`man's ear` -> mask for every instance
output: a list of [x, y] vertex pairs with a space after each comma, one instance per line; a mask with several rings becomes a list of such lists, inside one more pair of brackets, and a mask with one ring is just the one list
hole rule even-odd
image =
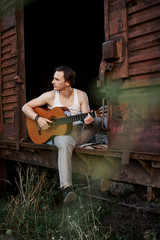
[[70, 81], [65, 81], [66, 85], [66, 86], [70, 86]]

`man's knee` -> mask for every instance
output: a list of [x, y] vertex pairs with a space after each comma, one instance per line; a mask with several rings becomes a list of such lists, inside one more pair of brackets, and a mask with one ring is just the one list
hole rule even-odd
[[73, 149], [75, 145], [75, 141], [74, 140], [71, 136], [65, 135], [63, 136], [59, 136], [55, 137], [54, 142], [57, 148], [60, 149]]
[[95, 130], [96, 131], [97, 131], [101, 128], [102, 124], [102, 119], [99, 117], [95, 118], [95, 119], [93, 123], [93, 127]]

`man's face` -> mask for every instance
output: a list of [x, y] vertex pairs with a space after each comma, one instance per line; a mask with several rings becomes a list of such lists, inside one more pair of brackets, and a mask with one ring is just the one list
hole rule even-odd
[[70, 85], [68, 81], [65, 81], [64, 75], [63, 71], [56, 71], [55, 73], [52, 81], [53, 87], [55, 91], [59, 91], [63, 90]]

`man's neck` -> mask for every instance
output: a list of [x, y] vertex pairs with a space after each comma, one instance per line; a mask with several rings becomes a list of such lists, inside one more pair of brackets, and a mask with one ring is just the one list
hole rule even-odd
[[66, 98], [68, 99], [72, 96], [73, 92], [73, 88], [69, 87], [70, 88], [65, 88], [65, 89], [60, 91], [60, 95], [61, 95]]

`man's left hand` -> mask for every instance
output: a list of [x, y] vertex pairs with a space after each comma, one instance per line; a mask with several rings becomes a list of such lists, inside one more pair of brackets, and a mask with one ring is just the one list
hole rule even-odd
[[87, 125], [92, 123], [94, 120], [94, 118], [88, 113], [87, 117], [84, 119], [84, 123]]

